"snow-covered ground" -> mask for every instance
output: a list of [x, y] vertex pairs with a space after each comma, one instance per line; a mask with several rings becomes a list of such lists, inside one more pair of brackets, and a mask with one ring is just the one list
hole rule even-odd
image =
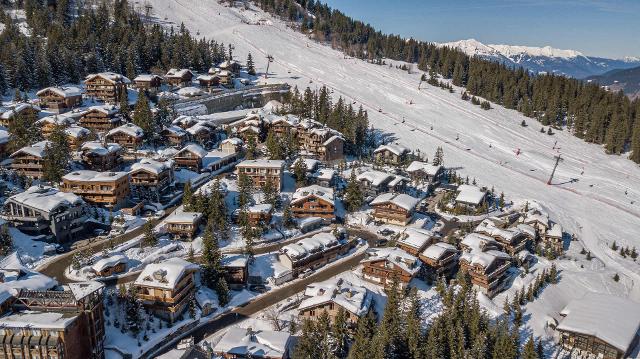
[[[455, 166], [459, 174], [473, 176], [481, 183], [491, 185], [511, 199], [532, 198], [544, 204], [544, 209], [570, 233], [575, 233], [581, 243], [597, 258], [598, 268], [576, 268], [571, 262], [561, 263], [566, 272], [557, 290], [567, 295], [553, 295], [554, 290], [545, 290], [541, 302], [548, 296], [553, 305], [546, 305], [540, 310], [550, 314], [587, 290], [625, 295], [640, 301], [640, 289], [635, 284], [640, 278], [640, 268], [636, 262], [622, 259], [607, 247], [614, 240], [624, 246], [640, 246], [640, 169], [624, 157], [606, 155], [600, 146], [586, 143], [564, 131], [558, 131], [552, 136], [540, 132], [540, 124], [513, 111], [494, 105], [492, 110], [486, 111], [460, 99], [460, 88], [454, 94], [425, 84], [418, 89], [420, 72], [414, 69], [412, 75], [393, 66], [380, 66], [349, 58], [290, 29], [284, 23], [258, 11], [228, 8], [213, 0], [159, 0], [154, 2], [153, 12], [159, 19], [167, 18], [177, 24], [183, 23], [195, 33], [221, 42], [234, 44], [236, 57], [243, 60], [250, 51], [256, 61], [257, 72], [264, 72], [267, 53], [275, 58], [269, 69], [269, 82], [287, 82], [300, 88], [327, 85], [335, 98], [342, 96], [354, 104], [368, 110], [371, 123], [375, 128], [390, 134], [405, 146], [430, 153], [442, 145], [444, 152], [445, 166]], [[563, 157], [551, 186], [546, 184], [558, 152]], [[624, 288], [608, 279], [619, 272]], [[253, 25], [260, 19], [267, 19], [266, 25]], [[529, 127], [520, 126], [524, 119]]]

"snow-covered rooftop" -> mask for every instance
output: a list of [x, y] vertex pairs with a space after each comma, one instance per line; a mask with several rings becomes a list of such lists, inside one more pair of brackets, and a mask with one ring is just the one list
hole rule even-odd
[[267, 168], [283, 168], [284, 164], [284, 161], [280, 160], [257, 159], [255, 160], [246, 160], [237, 165], [237, 167], [249, 167], [254, 168], [252, 167]]
[[201, 158], [203, 158], [207, 155], [207, 151], [199, 145], [195, 144], [191, 144], [187, 145], [183, 148], [177, 153], [176, 152], [176, 157], [180, 157], [181, 153], [186, 151], [191, 153]]
[[593, 336], [611, 345], [625, 353], [633, 342], [640, 329], [640, 304], [628, 299], [607, 294], [587, 293], [583, 298], [573, 300], [559, 313], [564, 316], [557, 327], [560, 330]]
[[77, 170], [67, 174], [63, 176], [63, 180], [73, 181], [92, 182], [107, 182], [116, 181], [122, 178], [128, 176], [128, 172], [101, 172], [89, 170]]
[[261, 330], [256, 330], [234, 327], [232, 327], [225, 333], [217, 344], [213, 348], [213, 353], [224, 353], [240, 357], [282, 358], [288, 350], [291, 336], [288, 332]]
[[128, 258], [124, 255], [119, 253], [116, 253], [104, 258], [102, 258], [95, 262], [92, 266], [92, 268], [96, 273], [101, 272], [107, 268], [115, 266], [119, 264], [125, 264], [128, 262]]
[[295, 243], [289, 244], [282, 247], [280, 251], [293, 259], [298, 260], [303, 258], [310, 254], [334, 247], [339, 244], [339, 242], [332, 233], [322, 232], [309, 237], [304, 238]]
[[83, 127], [75, 125], [72, 125], [68, 127], [63, 131], [67, 134], [67, 136], [75, 138], [81, 138], [90, 134], [89, 130]]
[[191, 224], [196, 222], [202, 218], [202, 213], [198, 212], [179, 212], [177, 213], [175, 212], [166, 218], [165, 223], [189, 223]]
[[487, 192], [483, 192], [479, 187], [471, 185], [460, 185], [457, 190], [458, 194], [454, 201], [468, 204], [477, 205], [481, 203], [485, 196]]
[[42, 95], [49, 91], [53, 92], [60, 96], [65, 98], [70, 97], [81, 96], [82, 94], [80, 88], [73, 86], [60, 86], [58, 87], [48, 87], [40, 90], [35, 94], [38, 96]]
[[88, 75], [85, 79], [85, 81], [89, 81], [95, 78], [96, 77], [100, 77], [114, 83], [123, 82], [121, 83], [128, 84], [132, 82], [126, 77], [120, 74], [115, 73], [111, 72], [101, 72], [103, 73], [92, 74]]
[[472, 265], [478, 265], [482, 267], [486, 270], [498, 259], [510, 260], [512, 258], [507, 254], [500, 251], [491, 249], [483, 252], [478, 251], [466, 252], [462, 254], [461, 259], [466, 261]]
[[364, 263], [374, 261], [385, 260], [397, 266], [406, 272], [412, 275], [418, 272], [421, 267], [421, 261], [416, 257], [399, 248], [391, 247], [384, 248], [380, 248], [370, 249], [368, 252], [369, 256], [361, 262]]
[[163, 172], [172, 168], [173, 161], [169, 160], [170, 161], [159, 161], [151, 159], [145, 158], [135, 163], [131, 167], [130, 174], [138, 171], [142, 171], [149, 172], [153, 174], [157, 175]]
[[173, 125], [166, 127], [164, 130], [169, 132], [177, 136], [186, 136], [187, 134], [187, 132], [183, 129], [181, 127], [174, 125]]
[[442, 170], [442, 165], [433, 165], [429, 163], [425, 162], [417, 161], [413, 161], [405, 170], [410, 173], [421, 171], [425, 173], [430, 176], [435, 176], [438, 172]]
[[330, 302], [334, 303], [357, 316], [364, 316], [369, 310], [372, 303], [372, 295], [365, 287], [353, 284], [340, 278], [333, 278], [326, 281], [309, 284], [305, 291], [305, 298], [300, 304], [298, 309], [303, 310], [316, 307]]
[[45, 147], [51, 142], [44, 140], [22, 148], [11, 154], [10, 157], [12, 158], [19, 154], [24, 154], [28, 155], [42, 158], [44, 155]]
[[154, 80], [155, 79], [163, 79], [160, 76], [152, 74], [138, 74], [133, 80], [133, 81], [140, 82], [149, 82]]
[[79, 314], [75, 312], [68, 312], [64, 313], [60, 312], [50, 312], [32, 311], [29, 310], [16, 313], [13, 313], [0, 317], [0, 327], [29, 327], [35, 329], [66, 329], [72, 322], [76, 320]]
[[374, 187], [378, 187], [384, 183], [387, 183], [393, 179], [394, 175], [388, 173], [372, 170], [363, 172], [356, 177], [359, 182], [364, 180], [370, 182]]
[[81, 150], [86, 153], [94, 153], [102, 156], [122, 150], [122, 148], [119, 144], [113, 143], [108, 143], [104, 144], [98, 141], [88, 141], [81, 146]]
[[123, 133], [129, 136], [135, 137], [138, 138], [142, 138], [144, 134], [142, 128], [138, 126], [131, 123], [128, 123], [121, 126], [115, 128], [111, 130], [107, 133], [107, 136], [111, 136], [111, 135], [119, 133]]
[[71, 291], [74, 296], [75, 300], [80, 300], [92, 293], [105, 287], [103, 283], [95, 281], [86, 281], [84, 282], [73, 282], [65, 285], [65, 290], [67, 289]]
[[181, 78], [186, 75], [193, 75], [193, 73], [188, 69], [181, 69], [171, 68], [166, 74], [165, 76], [169, 78]]
[[334, 203], [334, 193], [333, 189], [316, 185], [312, 185], [310, 186], [298, 188], [292, 196], [291, 204], [294, 204], [307, 199], [307, 198], [314, 197], [321, 199], [324, 201], [330, 203], [333, 207]]
[[409, 152], [409, 149], [401, 145], [391, 143], [393, 144], [388, 144], [379, 146], [374, 152], [374, 153], [378, 153], [388, 151], [398, 156], [400, 156], [404, 154]]
[[419, 250], [423, 248], [430, 242], [434, 235], [431, 231], [419, 228], [408, 228], [400, 238], [398, 241], [398, 244], [402, 244]]
[[384, 193], [375, 198], [370, 204], [375, 205], [386, 203], [391, 203], [395, 205], [408, 211], [413, 210], [420, 200], [419, 199], [406, 194], [400, 193]]
[[448, 243], [442, 242], [436, 242], [428, 247], [423, 251], [421, 255], [427, 258], [434, 260], [439, 260], [447, 253], [453, 253], [457, 252], [456, 247]]
[[260, 204], [253, 205], [248, 207], [247, 210], [250, 213], [268, 213], [272, 211], [273, 207], [271, 204], [262, 203]]
[[248, 262], [248, 258], [246, 255], [242, 254], [225, 254], [221, 260], [221, 264], [223, 267], [236, 268], [243, 268], [247, 266]]
[[82, 199], [82, 198], [72, 193], [63, 192], [51, 187], [33, 186], [25, 191], [9, 197], [9, 200], [14, 202], [19, 203], [38, 210], [49, 213], [61, 206], [68, 206], [79, 205], [85, 202]]
[[174, 257], [159, 263], [148, 264], [134, 282], [136, 285], [163, 288], [164, 289], [175, 289], [177, 284], [187, 272], [199, 270], [197, 265], [182, 259]]

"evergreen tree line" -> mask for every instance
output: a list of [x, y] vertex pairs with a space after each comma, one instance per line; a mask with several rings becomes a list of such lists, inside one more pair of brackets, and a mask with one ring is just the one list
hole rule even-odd
[[[69, 83], [78, 83], [88, 74], [103, 71], [113, 71], [133, 78], [139, 73], [162, 73], [170, 67], [188, 68], [198, 71], [206, 71], [214, 64], [228, 57], [224, 44], [210, 40], [193, 38], [183, 23], [179, 29], [165, 31], [159, 24], [145, 25], [126, 0], [117, 0], [112, 3], [103, 2], [96, 8], [86, 5], [72, 8], [68, 1], [57, 1], [57, 8], [47, 6], [48, 1], [36, 0], [26, 0], [22, 2], [26, 15], [26, 21], [31, 31], [30, 37], [22, 33], [13, 19], [5, 11], [9, 5], [3, 5], [0, 20], [6, 27], [0, 34], [0, 79], [0, 93], [5, 93], [10, 88], [16, 88], [22, 91]], [[86, 2], [75, 2], [82, 5]]]
[[363, 110], [362, 106], [355, 110], [352, 103], [347, 102], [341, 97], [333, 104], [330, 91], [325, 85], [318, 90], [314, 91], [307, 87], [304, 92], [300, 93], [297, 87], [293, 89], [290, 96], [285, 101], [285, 105], [284, 112], [297, 115], [303, 118], [307, 118], [312, 119], [342, 133], [345, 138], [345, 153], [352, 155], [361, 155], [365, 153], [367, 148], [372, 147], [374, 143], [373, 131], [369, 131], [369, 124], [367, 111]]
[[382, 57], [418, 64], [418, 69], [434, 72], [458, 86], [464, 86], [471, 95], [478, 96], [538, 120], [544, 125], [559, 128], [565, 126], [576, 136], [590, 143], [604, 144], [607, 153], [618, 154], [631, 149], [631, 160], [640, 164], [640, 99], [632, 101], [621, 92], [614, 93], [601, 88], [596, 84], [551, 74], [533, 75], [523, 68], [514, 68], [488, 60], [469, 56], [458, 50], [412, 39], [406, 39], [396, 35], [384, 34], [369, 25], [351, 18], [341, 12], [315, 0], [253, 0], [263, 9], [299, 24], [300, 30], [343, 51], [348, 55], [382, 64]]
[[[352, 328], [339, 310], [332, 323], [324, 311], [316, 320], [306, 319], [302, 322], [300, 337], [293, 352], [293, 359], [330, 358], [369, 359], [429, 359], [434, 358], [515, 359], [544, 359], [543, 343], [531, 336], [522, 343], [520, 333], [523, 317], [521, 306], [533, 298], [516, 298], [505, 302], [504, 314], [493, 320], [481, 307], [467, 274], [459, 272], [457, 284], [446, 285], [444, 280], [440, 280], [436, 287], [443, 304], [442, 312], [431, 321], [427, 328], [423, 326], [424, 313], [420, 299], [415, 288], [406, 293], [400, 290], [396, 276], [387, 292], [387, 303], [379, 324], [371, 312], [360, 318]], [[553, 276], [558, 274], [554, 271], [543, 274], [535, 284], [538, 289], [532, 295], [537, 295], [544, 283], [555, 283]]]

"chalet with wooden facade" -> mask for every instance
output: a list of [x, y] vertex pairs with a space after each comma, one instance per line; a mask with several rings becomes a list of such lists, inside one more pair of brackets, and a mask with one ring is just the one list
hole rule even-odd
[[340, 133], [327, 127], [317, 128], [318, 127], [309, 129], [299, 128], [297, 134], [300, 149], [300, 153], [304, 156], [314, 157], [322, 161], [329, 162], [344, 159], [344, 139]]
[[244, 143], [241, 139], [236, 137], [231, 137], [233, 138], [228, 138], [222, 141], [220, 145], [220, 150], [225, 152], [236, 153], [240, 153], [243, 151], [243, 147]]
[[122, 118], [119, 114], [118, 109], [112, 105], [105, 105], [103, 106], [94, 106], [87, 109], [81, 116], [79, 122], [81, 126], [89, 129], [95, 132], [107, 132], [121, 125], [122, 123]]
[[264, 359], [290, 359], [294, 344], [294, 338], [289, 332], [283, 331], [257, 330], [250, 328], [231, 327], [212, 348], [213, 353], [216, 358], [231, 359], [241, 358]]
[[362, 273], [364, 279], [387, 288], [391, 285], [394, 277], [398, 278], [398, 283], [401, 289], [406, 288], [412, 279], [416, 277], [422, 267], [422, 263], [417, 257], [410, 254], [399, 248], [386, 247], [388, 248], [379, 248], [368, 250], [368, 257], [360, 262], [363, 266]]
[[202, 213], [196, 212], [184, 212], [176, 213], [174, 212], [165, 219], [165, 227], [167, 232], [177, 237], [186, 238], [193, 238], [197, 232], [202, 221]]
[[11, 160], [12, 158], [11, 168], [20, 174], [36, 179], [42, 178], [43, 172], [43, 165], [45, 148], [50, 141], [41, 141], [29, 146], [24, 147], [10, 155]]
[[91, 267], [91, 269], [96, 277], [103, 277], [101, 278], [110, 277], [122, 273], [127, 269], [128, 258], [122, 254], [112, 254], [96, 261]]
[[406, 158], [409, 153], [409, 149], [405, 147], [398, 144], [386, 144], [378, 147], [374, 152], [374, 158], [377, 162], [386, 164], [395, 165], [399, 165], [405, 162]]
[[64, 129], [64, 131], [67, 136], [68, 143], [71, 150], [76, 151], [88, 139], [91, 133], [88, 129], [76, 125], [72, 125]]
[[105, 333], [103, 299], [103, 284], [96, 282], [76, 282], [58, 288], [46, 290], [34, 289], [19, 289], [11, 306], [11, 311], [0, 317], [0, 326], [2, 330], [0, 337], [0, 357], [7, 358], [78, 358], [99, 359], [104, 358], [104, 347]]
[[512, 256], [524, 249], [528, 243], [526, 234], [517, 228], [502, 228], [491, 218], [483, 220], [475, 229], [475, 232], [491, 237], [499, 244], [500, 249], [508, 253]]
[[556, 253], [560, 254], [564, 251], [563, 230], [561, 225], [557, 223], [552, 223], [550, 229], [544, 233], [543, 240], [544, 245], [549, 247], [553, 249]]
[[477, 209], [484, 203], [486, 203], [487, 196], [487, 192], [474, 185], [468, 185], [464, 184], [459, 186], [456, 191], [457, 193], [455, 200], [456, 205], [459, 205], [473, 210]]
[[88, 212], [85, 202], [78, 196], [72, 193], [65, 193], [51, 187], [33, 186], [26, 190], [9, 197], [4, 204], [4, 218], [25, 233], [33, 235], [43, 235], [50, 239], [60, 243], [71, 241], [80, 233], [84, 231], [84, 224], [87, 219]]
[[338, 173], [335, 169], [329, 168], [323, 168], [311, 173], [307, 178], [313, 183], [323, 187], [334, 188], [338, 181]]
[[169, 85], [177, 87], [189, 86], [191, 82], [193, 77], [193, 73], [188, 69], [178, 69], [172, 68], [166, 73], [165, 78], [166, 81]]
[[379, 195], [370, 204], [373, 209], [372, 215], [374, 219], [382, 222], [400, 225], [406, 225], [412, 221], [415, 208], [419, 201], [419, 199], [406, 194], [387, 193]]
[[318, 217], [330, 220], [335, 219], [335, 199], [333, 189], [319, 186], [317, 185], [312, 185], [306, 187], [298, 188], [293, 195], [290, 204], [293, 216], [297, 218]]
[[160, 88], [162, 84], [162, 77], [154, 74], [140, 74], [133, 79], [133, 87], [139, 91], [145, 91], [151, 93], [157, 93]]
[[105, 72], [101, 73], [88, 75], [84, 80], [85, 88], [85, 92], [87, 96], [102, 100], [106, 102], [115, 103], [117, 102], [121, 94], [126, 94], [127, 87], [131, 82], [128, 78], [122, 75], [111, 72]]
[[456, 247], [448, 243], [441, 242], [437, 242], [430, 245], [418, 255], [423, 264], [427, 278], [432, 282], [443, 276], [450, 279], [458, 265], [459, 252]]
[[220, 77], [217, 75], [205, 74], [201, 74], [203, 75], [199, 75], [196, 79], [199, 83], [200, 87], [208, 89], [219, 86], [220, 84]]
[[177, 126], [173, 125], [163, 129], [160, 134], [167, 142], [171, 146], [182, 147], [188, 139], [188, 133], [183, 129]]
[[159, 263], [148, 264], [134, 282], [137, 289], [137, 295], [143, 306], [151, 311], [157, 316], [173, 323], [185, 310], [192, 299], [195, 291], [195, 273], [199, 267], [198, 265], [188, 262], [180, 258], [175, 257]]
[[511, 266], [511, 257], [507, 254], [498, 250], [500, 247], [497, 241], [490, 237], [476, 233], [466, 235], [461, 244], [463, 252], [460, 258], [460, 267], [470, 275], [472, 284], [480, 291], [490, 297], [495, 296], [498, 292], [502, 290], [507, 278], [506, 273]]
[[65, 128], [73, 123], [70, 117], [55, 115], [47, 116], [40, 119], [36, 121], [36, 125], [40, 126], [40, 132], [45, 139], [48, 139], [51, 134], [57, 128], [61, 127], [65, 127]]
[[62, 179], [63, 183], [61, 188], [65, 192], [75, 193], [80, 196], [88, 203], [110, 207], [117, 207], [124, 203], [130, 192], [128, 176], [128, 172], [99, 172], [88, 170], [79, 170], [66, 174]]
[[59, 113], [65, 112], [82, 104], [82, 92], [78, 87], [68, 86], [62, 86], [58, 87], [47, 87], [35, 93], [39, 100], [40, 107]]
[[418, 161], [412, 161], [406, 169], [406, 171], [410, 176], [412, 180], [419, 182], [431, 184], [435, 184], [439, 182], [444, 174], [444, 170], [443, 166], [439, 165], [433, 165], [429, 163]]
[[19, 103], [12, 106], [7, 110], [0, 114], [0, 125], [8, 128], [11, 122], [18, 118], [25, 120], [29, 120], [29, 122], [37, 122], [39, 114], [41, 110], [40, 107], [34, 105], [29, 103]]
[[116, 169], [122, 162], [122, 158], [123, 150], [121, 146], [115, 143], [102, 143], [98, 141], [90, 141], [84, 143], [81, 148], [81, 155], [82, 161], [86, 168], [96, 171], [108, 171]]
[[383, 193], [392, 191], [395, 192], [403, 192], [409, 180], [408, 178], [402, 176], [380, 171], [372, 170], [367, 170], [357, 175], [356, 179], [359, 183], [362, 191], [365, 195], [373, 197]]
[[187, 134], [191, 140], [200, 144], [205, 145], [214, 140], [216, 132], [214, 127], [205, 122], [199, 122], [186, 129]]
[[198, 172], [202, 169], [203, 163], [203, 158], [207, 155], [207, 151], [200, 146], [196, 144], [189, 144], [176, 153], [173, 158], [176, 168], [186, 168]]
[[439, 238], [432, 233], [431, 231], [420, 228], [407, 228], [400, 236], [396, 242], [396, 246], [401, 249], [414, 256], [417, 256], [425, 249], [430, 245], [436, 242]]
[[247, 209], [248, 220], [250, 225], [254, 227], [268, 227], [272, 220], [273, 206], [270, 204], [263, 203], [250, 206]]
[[247, 256], [243, 254], [228, 254], [223, 256], [221, 262], [221, 266], [223, 270], [226, 281], [230, 288], [235, 290], [239, 290], [247, 286], [249, 275], [249, 260]]
[[159, 203], [164, 195], [169, 193], [174, 184], [173, 161], [159, 161], [145, 158], [133, 164], [129, 173], [131, 194], [134, 199], [139, 200], [147, 200], [153, 202]]
[[113, 129], [109, 131], [105, 137], [107, 141], [119, 144], [121, 147], [129, 149], [134, 150], [143, 143], [144, 133], [142, 128], [131, 123], [128, 123]]
[[235, 76], [239, 76], [240, 74], [241, 67], [242, 67], [240, 63], [234, 60], [225, 60], [218, 65], [218, 68], [222, 71], [228, 71], [232, 72]]
[[282, 189], [282, 181], [284, 169], [284, 161], [280, 160], [266, 160], [262, 159], [260, 160], [246, 160], [240, 163], [236, 166], [237, 172], [239, 176], [244, 175], [248, 176], [252, 180], [255, 187], [259, 187], [264, 186], [267, 181], [271, 180], [278, 192]]
[[340, 238], [336, 238], [334, 234], [326, 232], [322, 232], [309, 237], [303, 238], [297, 242], [283, 246], [281, 249], [278, 257], [280, 262], [284, 267], [293, 272], [294, 278], [300, 273], [308, 269], [317, 269], [336, 259], [339, 255], [347, 253], [349, 249], [349, 243], [344, 239]]
[[587, 293], [581, 298], [572, 300], [559, 314], [559, 322], [556, 328], [559, 344], [567, 351], [582, 358], [620, 359], [630, 357], [638, 345], [640, 329], [640, 304], [628, 299], [608, 294], [594, 293]]
[[334, 278], [323, 282], [309, 284], [305, 290], [304, 294], [304, 298], [298, 307], [299, 318], [302, 320], [309, 319], [317, 319], [323, 312], [327, 313], [330, 320], [333, 323], [341, 308], [347, 315], [347, 323], [352, 329], [356, 327], [358, 320], [366, 315], [373, 310], [373, 295], [366, 287], [353, 284], [341, 278]]

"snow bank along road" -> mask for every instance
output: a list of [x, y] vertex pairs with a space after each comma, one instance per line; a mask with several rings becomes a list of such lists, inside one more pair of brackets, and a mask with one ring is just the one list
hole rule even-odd
[[[443, 146], [446, 165], [458, 167], [461, 174], [476, 178], [480, 183], [504, 192], [511, 199], [535, 199], [543, 203], [556, 221], [562, 223], [568, 231], [575, 233], [589, 250], [606, 264], [606, 271], [621, 273], [631, 283], [629, 292], [634, 297], [640, 300], [640, 290], [634, 283], [640, 281], [640, 268], [637, 263], [622, 259], [608, 249], [608, 243], [614, 240], [623, 245], [640, 246], [640, 171], [636, 165], [621, 157], [606, 155], [600, 146], [588, 144], [562, 131], [553, 136], [540, 133], [540, 125], [532, 119], [526, 118], [514, 111], [499, 107], [486, 111], [461, 100], [459, 92], [453, 94], [425, 84], [418, 91], [419, 73], [410, 74], [392, 67], [375, 65], [349, 58], [290, 29], [283, 23], [259, 11], [227, 8], [212, 0], [154, 0], [154, 14], [161, 19], [165, 17], [177, 24], [183, 22], [194, 33], [226, 43], [234, 43], [234, 56], [243, 61], [249, 51], [254, 57], [258, 71], [265, 71], [267, 53], [276, 59], [270, 66], [269, 82], [287, 82], [300, 88], [326, 85], [332, 89], [334, 97], [342, 96], [357, 106], [362, 105], [369, 113], [372, 126], [392, 135], [405, 145], [432, 154], [437, 146]], [[559, 151], [564, 159], [559, 166], [553, 186], [545, 185], [554, 162], [553, 158]], [[268, 25], [252, 25], [259, 19], [268, 19]], [[529, 127], [519, 126], [523, 118]]]

